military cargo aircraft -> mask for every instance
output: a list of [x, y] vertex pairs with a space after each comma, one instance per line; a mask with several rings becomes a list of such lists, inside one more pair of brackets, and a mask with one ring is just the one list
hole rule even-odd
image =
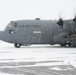
[[61, 46], [65, 46], [67, 45], [71, 47], [76, 47], [76, 15], [74, 19], [67, 20], [63, 20], [61, 17], [59, 20], [40, 20], [40, 18], [36, 18], [35, 20], [22, 20], [12, 21], [6, 26], [4, 31], [0, 31], [0, 40], [10, 43], [13, 43], [16, 48], [20, 48], [22, 46], [34, 44], [51, 44], [49, 45], [60, 44]]

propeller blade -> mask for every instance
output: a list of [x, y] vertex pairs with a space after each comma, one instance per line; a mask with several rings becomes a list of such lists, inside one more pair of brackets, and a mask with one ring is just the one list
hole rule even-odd
[[76, 21], [76, 14], [73, 20], [75, 23]]
[[76, 8], [75, 6], [74, 12], [74, 16], [73, 21], [76, 22]]
[[62, 11], [60, 8], [59, 12], [58, 16], [59, 15], [58, 19], [62, 18], [63, 14], [63, 9]]

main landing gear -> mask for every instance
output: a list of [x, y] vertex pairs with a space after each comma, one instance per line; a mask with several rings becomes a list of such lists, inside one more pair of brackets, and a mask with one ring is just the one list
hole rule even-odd
[[71, 47], [76, 47], [76, 40], [71, 40], [69, 44], [67, 44]]
[[61, 44], [61, 47], [66, 47], [67, 44]]
[[66, 47], [67, 44], [69, 47], [76, 47], [76, 40], [73, 40], [69, 41], [70, 42], [63, 44], [59, 44], [63, 47]]
[[67, 43], [69, 47], [76, 47], [76, 39], [74, 39], [72, 40], [69, 41], [71, 42]]

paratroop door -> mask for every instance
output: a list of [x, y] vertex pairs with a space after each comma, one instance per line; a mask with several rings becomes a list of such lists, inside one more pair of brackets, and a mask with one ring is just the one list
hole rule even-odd
[[33, 31], [32, 38], [31, 39], [31, 43], [36, 44], [42, 43], [41, 42], [41, 31]]

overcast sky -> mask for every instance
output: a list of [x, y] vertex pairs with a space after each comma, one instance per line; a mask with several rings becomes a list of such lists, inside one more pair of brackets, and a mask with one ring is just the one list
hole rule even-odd
[[66, 19], [69, 18], [69, 19], [74, 17], [74, 16], [76, 12], [76, 0], [0, 0], [0, 30], [4, 28], [11, 20], [15, 20], [26, 19], [33, 19], [37, 17], [40, 17], [42, 19], [58, 19], [60, 16], [64, 18], [62, 19]]

